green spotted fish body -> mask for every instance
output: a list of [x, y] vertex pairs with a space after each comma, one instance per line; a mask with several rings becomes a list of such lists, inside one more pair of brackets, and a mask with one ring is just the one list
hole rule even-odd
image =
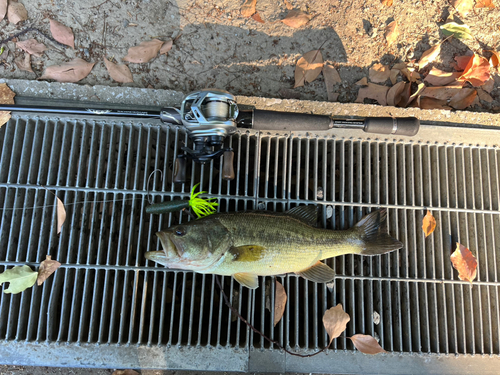
[[240, 283], [250, 288], [258, 288], [258, 276], [273, 275], [294, 272], [314, 282], [328, 282], [334, 279], [335, 275], [334, 271], [320, 260], [346, 254], [377, 255], [399, 249], [404, 245], [381, 230], [381, 225], [385, 220], [385, 210], [376, 211], [366, 216], [351, 229], [336, 231], [316, 228], [317, 214], [315, 206], [299, 206], [283, 214], [262, 212], [225, 213], [212, 215], [189, 223], [175, 226], [157, 233], [164, 251], [146, 252], [146, 258], [162, 264], [169, 268], [191, 270], [201, 273], [224, 275], [231, 275]]

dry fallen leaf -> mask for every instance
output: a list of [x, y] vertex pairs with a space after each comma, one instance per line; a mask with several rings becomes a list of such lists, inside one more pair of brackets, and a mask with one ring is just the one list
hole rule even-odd
[[287, 0], [284, 0], [285, 5], [288, 10], [292, 10], [293, 8], [292, 4]]
[[43, 74], [39, 79], [51, 79], [55, 80], [59, 82], [77, 82], [83, 79], [89, 74], [93, 67], [95, 63], [89, 63], [84, 60], [80, 58], [76, 58], [71, 61], [60, 65], [56, 65], [48, 66], [45, 70]]
[[254, 14], [256, 13], [256, 1], [258, 0], [246, 0], [244, 4], [241, 6], [240, 10], [241, 14], [245, 17], [250, 17]]
[[399, 35], [399, 30], [397, 21], [395, 20], [390, 23], [386, 26], [384, 35], [387, 42], [389, 46], [395, 42]]
[[450, 4], [454, 7], [461, 16], [465, 16], [470, 12], [471, 12], [475, 4], [475, 0], [450, 0]]
[[387, 6], [388, 6], [388, 7], [393, 5], [393, 0], [381, 0], [382, 5]]
[[394, 68], [390, 70], [390, 74], [389, 76], [390, 80], [393, 85], [396, 84], [397, 80], [397, 76], [400, 74], [400, 70], [398, 69], [394, 69]]
[[11, 1], [8, 6], [7, 13], [7, 15], [9, 22], [16, 24], [22, 21], [24, 21], [28, 19], [28, 15], [26, 9], [23, 4], [17, 2], [13, 2]]
[[127, 369], [129, 370], [116, 370], [111, 374], [114, 375], [140, 375], [139, 373], [133, 370]]
[[283, 315], [286, 305], [287, 299], [287, 295], [283, 285], [276, 280], [276, 293], [275, 297], [274, 318], [274, 326], [276, 326], [281, 319]]
[[[413, 102], [413, 100], [419, 96], [426, 88], [424, 83], [420, 83], [417, 88], [417, 91], [411, 95], [409, 97], [406, 103], [407, 104], [402, 107], [406, 107]], [[401, 103], [400, 104], [401, 106]]]
[[363, 87], [359, 89], [358, 96], [355, 102], [359, 103], [363, 103], [365, 98], [373, 99], [377, 101], [381, 105], [387, 105], [387, 99], [386, 101], [387, 93], [390, 87], [375, 84], [371, 83], [368, 83], [367, 87]]
[[350, 315], [343, 311], [342, 304], [339, 303], [337, 306], [331, 308], [326, 311], [323, 317], [323, 322], [325, 329], [327, 333], [330, 338], [329, 346], [333, 340], [341, 335], [345, 331], [347, 323], [350, 321]]
[[58, 235], [61, 231], [62, 225], [64, 224], [66, 217], [66, 211], [63, 203], [57, 196], [57, 233]]
[[468, 63], [459, 79], [471, 83], [475, 87], [483, 85], [490, 77], [490, 66], [488, 60], [476, 54]]
[[149, 41], [145, 41], [136, 46], [129, 48], [128, 54], [121, 60], [126, 61], [133, 63], [146, 63], [156, 57], [164, 42], [157, 39], [154, 39]]
[[14, 60], [15, 63], [20, 70], [31, 72], [33, 73], [33, 71], [31, 67], [31, 55], [27, 53], [25, 53], [24, 56], [20, 56]]
[[427, 213], [423, 219], [423, 223], [422, 228], [426, 237], [427, 237], [432, 233], [433, 233], [436, 227], [436, 221], [432, 214], [431, 214], [430, 210], [427, 210]]
[[357, 350], [365, 354], [372, 354], [372, 355], [380, 353], [384, 353], [385, 351], [379, 344], [376, 339], [369, 335], [356, 334], [350, 338]]
[[492, 9], [495, 8], [495, 5], [494, 5], [492, 0], [476, 0], [475, 3], [475, 8], [488, 8]]
[[455, 95], [462, 89], [457, 87], [442, 86], [438, 87], [427, 87], [423, 86], [425, 87], [421, 93], [419, 94], [422, 96], [433, 98], [441, 100], [449, 100]]
[[50, 29], [51, 33], [55, 40], [65, 45], [75, 48], [74, 41], [74, 35], [71, 28], [64, 25], [56, 20], [50, 19]]
[[32, 54], [41, 58], [45, 50], [47, 50], [46, 46], [42, 43], [38, 43], [36, 39], [28, 39], [28, 40], [16, 42], [16, 46], [23, 50], [29, 54]]
[[403, 75], [407, 78], [409, 82], [417, 82], [421, 78], [419, 73], [417, 72], [412, 68], [404, 68], [400, 70]]
[[500, 52], [492, 50], [487, 51], [492, 53], [492, 55], [489, 60], [491, 67], [496, 67], [499, 65], [500, 61]]
[[399, 82], [388, 90], [387, 95], [387, 105], [392, 106], [394, 106], [401, 101], [401, 96], [406, 86], [405, 82], [401, 81], [402, 82]]
[[308, 23], [311, 18], [311, 15], [303, 11], [291, 10], [283, 20], [281, 20], [283, 23], [290, 27], [295, 28], [299, 28], [304, 25]]
[[448, 105], [448, 101], [446, 100], [442, 100], [433, 98], [425, 97], [419, 97], [417, 103], [419, 108], [422, 109], [440, 109], [451, 110], [452, 108]]
[[477, 93], [475, 89], [469, 88], [463, 88], [452, 97], [449, 103], [450, 106], [456, 109], [464, 109], [468, 107], [473, 104], [474, 100], [476, 99]]
[[[434, 86], [445, 86], [454, 83], [462, 73], [458, 72], [446, 72], [439, 69], [433, 67], [426, 77], [425, 77], [424, 81]], [[458, 85], [463, 85], [463, 82], [459, 82]]]
[[260, 23], [265, 23], [265, 22], [260, 16], [258, 12], [257, 12], [251, 16], [251, 18]]
[[334, 85], [342, 82], [339, 74], [337, 70], [332, 66], [326, 63], [323, 69], [323, 74], [325, 81], [326, 89], [327, 93], [328, 101], [335, 101], [338, 97], [338, 93], [334, 93]]
[[116, 64], [104, 58], [105, 65], [112, 79], [120, 83], [128, 83], [133, 82], [133, 78], [130, 70], [127, 65], [123, 64]]
[[383, 83], [389, 79], [391, 72], [390, 68], [387, 66], [377, 63], [372, 66], [369, 70], [369, 80], [375, 83]]
[[466, 281], [472, 282], [476, 277], [477, 261], [476, 259], [469, 249], [457, 242], [457, 248], [454, 252], [450, 257], [453, 267], [458, 271], [460, 279]]
[[0, 21], [3, 20], [7, 12], [8, 2], [8, 0], [0, 0]]
[[50, 255], [46, 255], [46, 259], [43, 261], [41, 263], [38, 271], [37, 284], [39, 287], [52, 273], [56, 272], [54, 271], [62, 265], [57, 260], [52, 260]]
[[278, 91], [278, 92], [282, 98], [289, 99], [300, 99], [300, 93], [292, 89], [286, 88], [280, 88]]
[[[0, 83], [0, 104], [15, 104], [14, 100], [15, 94], [7, 85], [6, 83], [2, 83], [1, 85]], [[1, 127], [6, 123], [8, 122], [11, 117], [10, 112], [4, 111], [0, 111], [0, 127]]]
[[160, 55], [164, 54], [166, 55], [171, 49], [173, 45], [173, 41], [174, 40], [170, 39], [166, 41], [160, 49], [159, 52]]
[[493, 102], [493, 98], [484, 90], [480, 88], [478, 88], [477, 91], [479, 99], [486, 102], [490, 103]]
[[490, 77], [490, 78], [485, 84], [481, 86], [482, 89], [489, 93], [493, 90], [495, 83], [494, 79]]
[[468, 55], [464, 56], [457, 56], [454, 58], [457, 64], [457, 70], [461, 70], [463, 71], [467, 66], [473, 57], [473, 55], [468, 56]]
[[362, 86], [366, 86], [368, 85], [368, 81], [367, 77], [363, 77], [363, 78], [356, 82], [355, 84], [358, 85]]
[[441, 47], [441, 43], [438, 44], [425, 51], [422, 55], [418, 63], [419, 69], [423, 68], [431, 62], [435, 60], [440, 53]]
[[311, 82], [318, 77], [322, 70], [323, 66], [323, 58], [320, 50], [313, 50], [304, 54], [297, 62], [295, 72], [295, 83], [294, 88], [304, 86], [305, 82]]
[[411, 95], [411, 88], [412, 84], [408, 82], [404, 84], [406, 85], [405, 86], [400, 95], [400, 99], [399, 102], [396, 102], [396, 106], [401, 107], [406, 107], [409, 101], [409, 99]]

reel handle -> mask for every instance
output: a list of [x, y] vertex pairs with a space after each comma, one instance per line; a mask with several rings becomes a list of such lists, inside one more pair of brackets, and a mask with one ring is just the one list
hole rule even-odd
[[183, 155], [179, 155], [176, 159], [174, 165], [173, 183], [184, 183], [187, 181], [186, 176], [186, 172], [187, 168], [186, 159]]
[[225, 180], [233, 180], [235, 177], [234, 166], [233, 168], [234, 152], [232, 151], [225, 151], [223, 154], [223, 159], [222, 178]]

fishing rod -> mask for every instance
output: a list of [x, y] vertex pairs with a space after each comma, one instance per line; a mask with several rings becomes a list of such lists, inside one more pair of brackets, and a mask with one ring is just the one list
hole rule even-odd
[[8, 105], [0, 105], [0, 111], [17, 111], [41, 113], [58, 113], [74, 115], [96, 115], [158, 119], [167, 124], [184, 127], [189, 137], [193, 142], [194, 148], [181, 147], [182, 153], [177, 155], [174, 165], [173, 183], [186, 183], [187, 158], [202, 164], [223, 156], [222, 178], [226, 180], [232, 180], [235, 176], [233, 165], [234, 149], [222, 146], [225, 138], [235, 133], [238, 128], [242, 128], [266, 131], [324, 131], [334, 128], [363, 130], [368, 133], [413, 136], [419, 131], [420, 123], [419, 119], [412, 117], [401, 118], [385, 117], [369, 117], [361, 120], [335, 119], [331, 116], [263, 110], [241, 107], [237, 105], [235, 96], [223, 90], [207, 89], [193, 92], [187, 95], [181, 105], [180, 109], [173, 107], [167, 107], [157, 111], [125, 110], [98, 108], [71, 108], [46, 106]]

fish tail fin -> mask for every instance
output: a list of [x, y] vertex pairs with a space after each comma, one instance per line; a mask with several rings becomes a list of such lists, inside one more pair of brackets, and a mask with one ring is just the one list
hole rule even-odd
[[382, 209], [373, 212], [367, 215], [358, 222], [355, 227], [357, 229], [358, 233], [363, 241], [362, 250], [359, 255], [377, 255], [386, 253], [400, 249], [404, 246], [402, 243], [388, 235], [385, 230], [386, 210]]

